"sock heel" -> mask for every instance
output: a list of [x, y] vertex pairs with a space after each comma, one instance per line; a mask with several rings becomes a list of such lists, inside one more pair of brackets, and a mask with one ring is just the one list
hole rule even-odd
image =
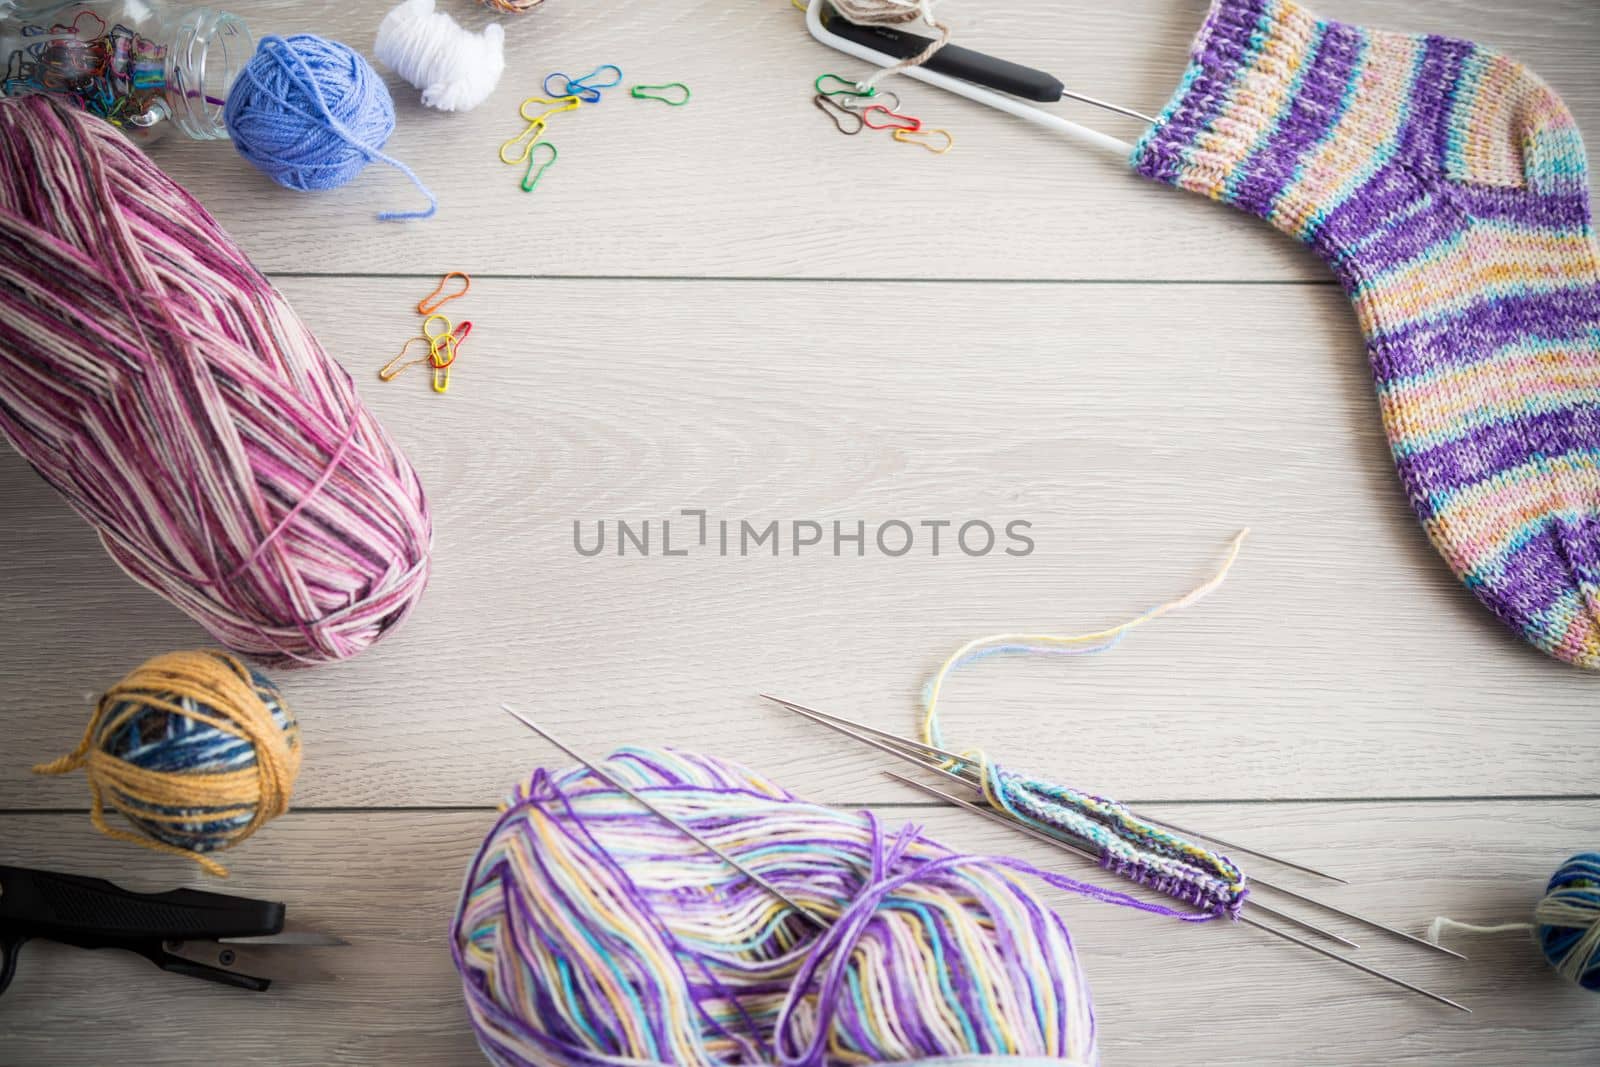
[[1582, 139], [1572, 114], [1557, 94], [1537, 75], [1514, 59], [1480, 47], [1465, 61], [1454, 93], [1445, 149], [1445, 171], [1451, 179], [1464, 184], [1529, 189], [1537, 193], [1582, 193], [1587, 187], [1587, 160]]

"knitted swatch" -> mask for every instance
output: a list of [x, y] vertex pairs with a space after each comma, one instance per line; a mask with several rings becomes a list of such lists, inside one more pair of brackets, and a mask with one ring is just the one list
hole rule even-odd
[[1492, 611], [1542, 651], [1585, 667], [1600, 667], [1600, 264], [1591, 226], [1585, 151], [1570, 111], [1538, 77], [1514, 61], [1468, 41], [1374, 31], [1318, 18], [1287, 0], [1214, 0], [1178, 94], [1134, 151], [1133, 167], [1147, 177], [1233, 204], [1307, 243], [1329, 264], [1355, 306], [1368, 347], [1387, 435], [1403, 485], [1425, 531], [1457, 575]]

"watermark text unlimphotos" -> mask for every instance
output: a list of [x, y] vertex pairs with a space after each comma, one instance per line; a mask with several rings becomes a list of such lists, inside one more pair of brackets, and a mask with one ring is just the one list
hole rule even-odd
[[894, 559], [913, 555], [982, 557], [995, 556], [1027, 557], [1036, 549], [1030, 520], [942, 519], [833, 520], [787, 519], [722, 519], [709, 516], [704, 509], [681, 509], [674, 518], [573, 520], [572, 547], [584, 557], [685, 557], [698, 554], [725, 557], [880, 556]]

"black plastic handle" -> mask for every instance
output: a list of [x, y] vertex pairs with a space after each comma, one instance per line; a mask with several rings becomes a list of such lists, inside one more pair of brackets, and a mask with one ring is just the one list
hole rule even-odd
[[106, 880], [0, 865], [0, 938], [36, 937], [84, 947], [134, 947], [129, 943], [264, 936], [281, 932], [286, 909], [279, 903], [186, 889], [150, 894], [130, 892]]
[[7, 935], [0, 930], [0, 995], [3, 995], [11, 983], [16, 973], [22, 945], [26, 937]]
[[[1061, 99], [1064, 87], [1061, 81], [1048, 73], [952, 44], [940, 49], [924, 65], [927, 69], [1031, 101], [1054, 102]], [[917, 55], [933, 43], [933, 39], [887, 27], [871, 27], [854, 24], [835, 14], [827, 23], [827, 29], [841, 38], [899, 59]]]

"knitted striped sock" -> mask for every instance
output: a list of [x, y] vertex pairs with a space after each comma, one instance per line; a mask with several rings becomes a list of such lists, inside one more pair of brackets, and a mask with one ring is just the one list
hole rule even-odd
[[1373, 31], [1322, 19], [1285, 0], [1214, 0], [1178, 93], [1136, 149], [1132, 165], [1145, 176], [1233, 204], [1307, 243], [1330, 265], [1355, 306], [1367, 342], [1383, 420], [1400, 477], [1427, 534], [1461, 580], [1497, 615], [1543, 651], [1588, 668], [1600, 667], [1600, 266], [1591, 225], [1585, 152], [1570, 112], [1540, 79], [1517, 62], [1468, 41]]

